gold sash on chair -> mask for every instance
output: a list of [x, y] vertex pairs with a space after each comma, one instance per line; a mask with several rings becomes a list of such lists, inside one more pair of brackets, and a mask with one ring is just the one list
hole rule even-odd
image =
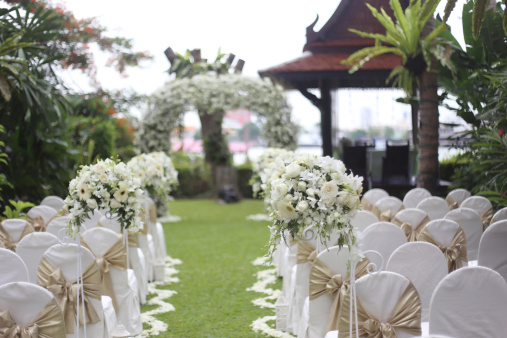
[[3, 240], [4, 239], [0, 238], [0, 248], [5, 248], [5, 246], [3, 242]]
[[140, 218], [143, 223], [143, 227], [139, 229], [142, 235], [147, 235], [148, 233], [148, 225], [146, 221], [146, 210], [142, 208], [141, 207]]
[[[328, 293], [333, 297], [333, 301], [327, 324], [327, 331], [338, 330], [341, 303], [348, 292], [350, 288], [350, 278], [339, 274], [334, 274], [329, 267], [316, 257], [310, 273], [309, 299], [312, 300]], [[368, 264], [371, 262], [366, 257], [356, 265], [355, 276], [356, 279], [366, 274]]]
[[445, 256], [448, 263], [448, 271], [449, 273], [457, 269], [462, 267], [462, 261], [468, 261], [467, 254], [467, 250], [466, 237], [462, 229], [458, 227], [457, 231], [448, 247], [444, 247], [435, 240], [427, 228], [426, 226], [421, 232], [418, 237], [418, 241], [425, 241], [435, 245], [443, 252]]
[[[357, 304], [357, 309], [359, 336], [371, 338], [395, 338], [396, 334], [395, 330], [399, 330], [415, 336], [421, 335], [421, 316], [422, 308], [419, 296], [414, 286], [410, 282], [393, 311], [387, 322], [379, 322], [379, 320], [367, 312], [362, 306], [358, 299]], [[339, 338], [345, 338], [350, 336], [350, 330], [349, 326], [350, 322], [349, 314], [350, 310], [350, 297], [348, 294], [343, 300], [340, 313], [339, 332]], [[355, 322], [353, 322], [353, 334], [355, 337]]]
[[309, 263], [312, 264], [316, 258], [317, 253], [315, 248], [309, 243], [303, 240], [301, 240], [296, 243], [298, 243], [297, 252], [297, 264]]
[[[5, 230], [1, 224], [0, 225], [0, 241], [2, 241], [5, 248], [15, 252], [19, 241], [17, 242], [13, 242], [10, 236]], [[26, 223], [25, 227], [23, 230], [19, 240], [20, 240], [27, 235], [35, 231], [33, 230], [32, 226], [28, 223]]]
[[47, 228], [47, 224], [44, 221], [43, 217], [41, 216], [40, 215], [34, 218], [33, 218], [28, 215], [26, 217], [26, 221], [33, 227], [34, 231], [39, 232], [45, 232]]
[[[114, 267], [120, 270], [127, 270], [127, 260], [126, 249], [123, 243], [122, 237], [120, 237], [118, 241], [101, 257], [96, 257], [96, 261], [100, 269], [102, 277], [102, 287], [103, 295], [106, 295], [112, 298], [113, 306], [116, 311], [120, 310], [119, 309], [110, 273], [110, 266]], [[93, 252], [83, 240], [81, 242], [83, 246], [89, 249]]]
[[367, 199], [363, 197], [361, 200], [362, 209], [364, 210], [371, 211], [373, 210], [374, 205]]
[[381, 221], [388, 222], [392, 222], [392, 220], [396, 215], [398, 212], [404, 209], [404, 205], [401, 205], [399, 209], [395, 211], [393, 211], [390, 209], [384, 210], [386, 211], [381, 211], [378, 207], [374, 206], [373, 205], [372, 213], [376, 215], [380, 222]]
[[408, 241], [410, 242], [417, 241], [417, 238], [419, 234], [423, 228], [430, 220], [428, 216], [425, 216], [421, 221], [416, 227], [414, 230], [411, 223], [405, 222], [400, 221], [397, 217], [392, 218], [392, 223], [399, 226], [404, 231]]
[[150, 203], [149, 210], [149, 214], [150, 222], [152, 223], [156, 223], [157, 221], [157, 209], [155, 203]]
[[[79, 325], [84, 325], [83, 312], [83, 306], [81, 296], [81, 292], [79, 304], [77, 304], [77, 292], [79, 292], [79, 286], [76, 281], [72, 283], [68, 283], [65, 279], [61, 270], [56, 268], [43, 256], [39, 265], [37, 272], [37, 284], [44, 287], [53, 293], [57, 302], [63, 313], [67, 333], [70, 334], [74, 333], [74, 325], [77, 314], [77, 305], [80, 309]], [[100, 321], [100, 318], [88, 297], [90, 297], [101, 301], [102, 289], [100, 271], [97, 264], [91, 264], [83, 274], [84, 310], [86, 313], [86, 323], [94, 324]]]
[[490, 225], [493, 215], [493, 208], [490, 208], [481, 215], [481, 219], [483, 224], [483, 230], [484, 230]]
[[55, 299], [51, 299], [51, 301], [43, 308], [34, 321], [34, 322], [26, 327], [22, 327], [15, 323], [8, 311], [0, 312], [0, 337], [9, 338], [66, 338], [65, 324], [62, 312]]
[[457, 202], [453, 200], [450, 196], [447, 196], [445, 199], [445, 200], [449, 206], [449, 209], [452, 210], [457, 209], [459, 206]]

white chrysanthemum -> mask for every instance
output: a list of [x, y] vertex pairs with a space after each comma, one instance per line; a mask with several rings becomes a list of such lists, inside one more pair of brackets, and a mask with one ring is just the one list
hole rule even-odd
[[89, 185], [83, 182], [77, 185], [76, 188], [78, 198], [83, 201], [87, 201], [91, 196], [91, 191]]
[[118, 188], [118, 189], [113, 195], [115, 199], [119, 202], [125, 202], [127, 201], [129, 196], [128, 193], [129, 186], [128, 185], [126, 182], [120, 182]]

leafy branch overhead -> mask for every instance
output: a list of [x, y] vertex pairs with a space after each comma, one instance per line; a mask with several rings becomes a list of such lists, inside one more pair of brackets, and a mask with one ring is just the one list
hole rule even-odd
[[447, 41], [438, 37], [446, 29], [446, 25], [440, 24], [426, 36], [422, 37], [423, 28], [432, 16], [440, 0], [429, 0], [421, 4], [421, 0], [411, 1], [409, 6], [403, 11], [399, 0], [390, 0], [390, 6], [394, 13], [395, 22], [382, 7], [379, 11], [370, 5], [366, 4], [376, 19], [386, 30], [385, 34], [368, 33], [353, 29], [348, 29], [364, 38], [370, 38], [375, 40], [375, 46], [364, 48], [350, 55], [348, 59], [341, 62], [347, 65], [351, 65], [350, 73], [356, 72], [373, 57], [388, 53], [399, 55], [402, 59], [402, 65], [393, 69], [386, 82], [393, 80], [393, 85], [403, 89], [408, 95], [412, 95], [419, 81], [419, 77], [423, 71], [430, 69], [431, 65], [431, 56], [433, 55], [440, 59]]

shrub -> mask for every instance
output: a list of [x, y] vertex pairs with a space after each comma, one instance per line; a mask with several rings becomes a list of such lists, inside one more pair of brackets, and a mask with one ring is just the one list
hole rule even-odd
[[179, 151], [171, 154], [171, 158], [175, 167], [178, 172], [179, 187], [173, 192], [173, 196], [177, 198], [186, 198], [207, 197], [211, 197], [211, 176], [209, 167], [206, 164], [203, 158], [198, 156]]

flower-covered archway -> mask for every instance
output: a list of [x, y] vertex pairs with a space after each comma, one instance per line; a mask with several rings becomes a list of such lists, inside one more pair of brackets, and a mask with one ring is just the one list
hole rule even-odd
[[222, 120], [226, 111], [242, 108], [249, 110], [259, 118], [263, 125], [262, 136], [269, 147], [295, 149], [297, 139], [298, 127], [291, 119], [291, 110], [287, 102], [286, 96], [282, 88], [269, 81], [236, 74], [229, 74], [219, 75], [213, 72], [196, 75], [190, 78], [178, 78], [168, 82], [150, 97], [147, 111], [140, 126], [139, 135], [139, 147], [142, 152], [162, 151], [171, 152], [170, 133], [180, 125], [185, 113], [191, 111], [197, 111], [201, 120], [205, 154], [207, 161], [213, 164], [226, 164], [229, 157], [228, 148], [222, 133]]

